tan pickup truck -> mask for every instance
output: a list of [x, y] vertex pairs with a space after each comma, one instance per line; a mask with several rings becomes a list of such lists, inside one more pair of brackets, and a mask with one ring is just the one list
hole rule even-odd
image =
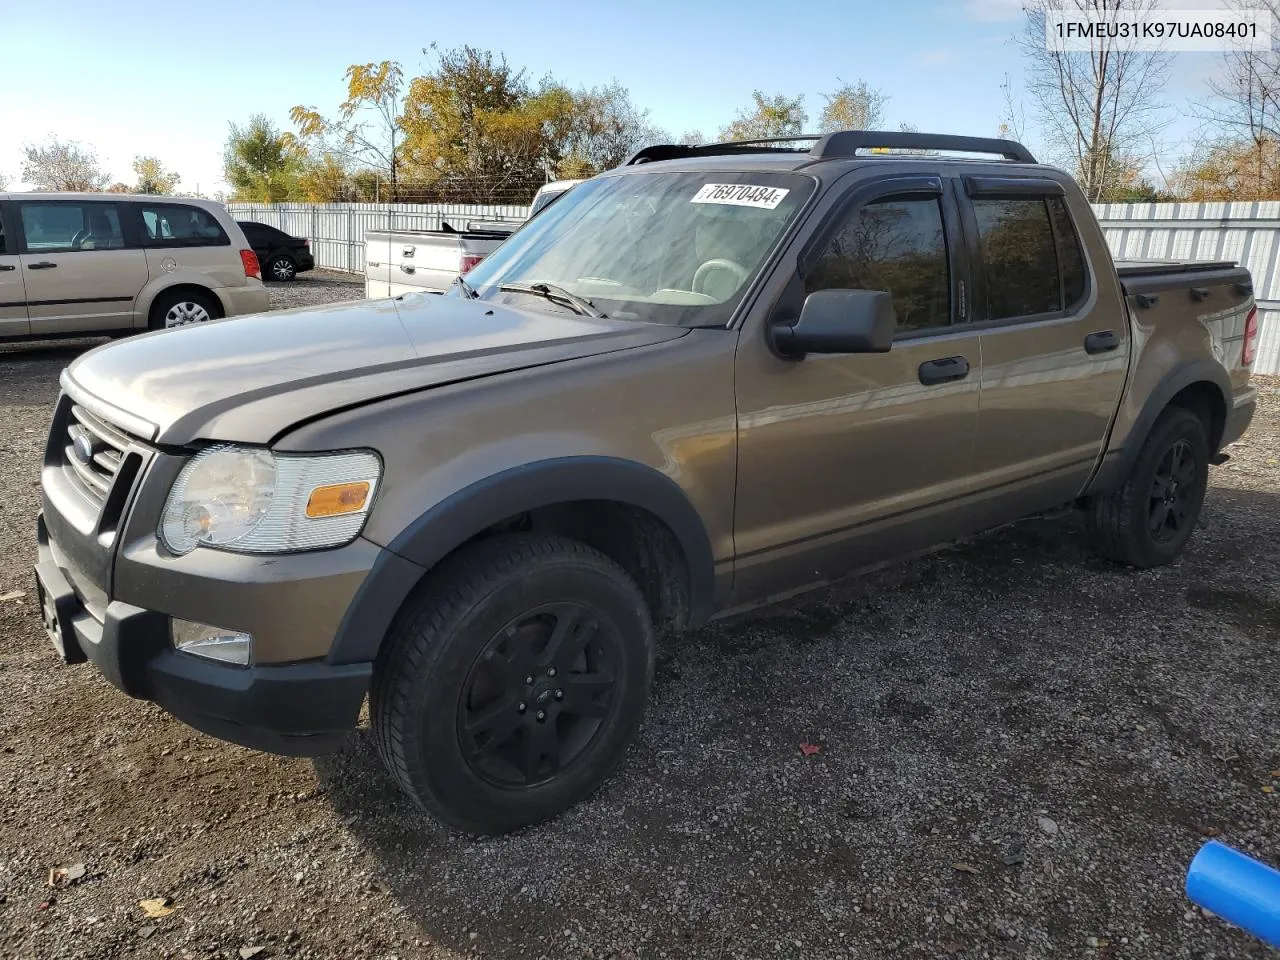
[[464, 831], [500, 832], [545, 819], [588, 795], [620, 761], [646, 707], [656, 637], [1062, 504], [1078, 504], [1100, 553], [1140, 568], [1174, 561], [1188, 545], [1205, 496], [1208, 468], [1248, 426], [1256, 398], [1248, 379], [1258, 328], [1248, 272], [1228, 263], [1113, 263], [1090, 209], [1072, 180], [1008, 141], [849, 130], [806, 140], [646, 148], [623, 167], [579, 185], [526, 224], [444, 296], [421, 294], [213, 323], [108, 345], [81, 356], [65, 373], [44, 462], [36, 574], [49, 637], [66, 661], [91, 660], [112, 683], [221, 738], [286, 754], [332, 750], [355, 724], [367, 695], [377, 747], [393, 776], [425, 809]]

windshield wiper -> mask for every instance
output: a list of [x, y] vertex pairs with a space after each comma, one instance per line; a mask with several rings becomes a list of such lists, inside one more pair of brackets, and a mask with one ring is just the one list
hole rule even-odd
[[466, 281], [462, 275], [455, 277], [454, 284], [459, 286], [464, 298], [473, 300], [478, 298], [478, 294], [474, 288]]
[[526, 293], [540, 296], [552, 302], [567, 306], [580, 315], [603, 319], [608, 317], [588, 300], [577, 295], [560, 286], [544, 282], [530, 283], [506, 283], [499, 286], [500, 291]]

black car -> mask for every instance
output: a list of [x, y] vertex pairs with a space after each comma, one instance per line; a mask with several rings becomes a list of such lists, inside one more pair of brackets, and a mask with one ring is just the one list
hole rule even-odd
[[282, 281], [293, 280], [299, 272], [311, 271], [315, 266], [308, 239], [294, 237], [273, 226], [253, 221], [237, 221], [259, 261], [264, 279]]

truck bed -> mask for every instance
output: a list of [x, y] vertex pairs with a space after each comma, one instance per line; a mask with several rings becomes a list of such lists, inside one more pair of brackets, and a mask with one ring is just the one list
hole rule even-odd
[[1152, 294], [1181, 287], [1198, 287], [1224, 283], [1243, 284], [1251, 289], [1251, 280], [1248, 270], [1238, 265], [1235, 261], [1159, 260], [1117, 259], [1115, 265], [1125, 295]]

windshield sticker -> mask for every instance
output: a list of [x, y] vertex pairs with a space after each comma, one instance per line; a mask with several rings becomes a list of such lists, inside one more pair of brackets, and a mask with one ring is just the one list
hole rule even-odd
[[725, 184], [707, 183], [700, 188], [690, 202], [695, 203], [709, 203], [762, 208], [773, 210], [787, 195], [790, 189], [748, 184]]

